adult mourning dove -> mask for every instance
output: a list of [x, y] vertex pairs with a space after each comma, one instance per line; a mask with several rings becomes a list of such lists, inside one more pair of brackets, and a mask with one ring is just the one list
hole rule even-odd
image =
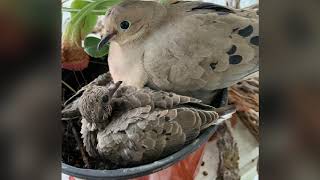
[[208, 95], [214, 90], [227, 87], [241, 80], [248, 75], [258, 71], [259, 57], [259, 35], [258, 16], [255, 11], [233, 9], [210, 3], [200, 2], [176, 1], [172, 3], [162, 4], [158, 2], [127, 0], [111, 8], [105, 16], [105, 34], [98, 46], [99, 49], [110, 40], [110, 46], [108, 60], [110, 72], [115, 81], [123, 81], [124, 84], [141, 88], [146, 85], [154, 89], [158, 89], [198, 98], [209, 104]]
[[[197, 137], [202, 130], [212, 125], [217, 124], [231, 117], [235, 110], [234, 106], [229, 106], [222, 108], [216, 108], [203, 104], [197, 99], [172, 93], [161, 91], [156, 91], [146, 87], [141, 89], [131, 86], [120, 86], [119, 82], [105, 86], [93, 85], [85, 89], [80, 97], [76, 100], [77, 108], [82, 117], [82, 124], [81, 131], [84, 145], [90, 156], [97, 157], [110, 161], [118, 167], [122, 167], [136, 165], [154, 161], [160, 158], [170, 154], [182, 148], [185, 144], [189, 143]], [[69, 114], [66, 109], [63, 114]]]

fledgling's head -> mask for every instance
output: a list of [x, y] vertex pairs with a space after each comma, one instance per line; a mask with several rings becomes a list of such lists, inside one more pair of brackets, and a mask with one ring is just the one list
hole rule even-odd
[[78, 107], [81, 115], [84, 119], [90, 123], [99, 123], [108, 124], [110, 120], [109, 119], [110, 116], [112, 112], [111, 100], [113, 96], [116, 91], [120, 86], [122, 82], [120, 81], [117, 82], [106, 87], [104, 86], [98, 86], [94, 85], [91, 87], [85, 90], [79, 100], [79, 107]]
[[127, 0], [114, 6], [106, 13], [104, 21], [105, 29], [105, 35], [97, 47], [99, 48], [103, 47], [107, 42], [111, 41], [115, 41], [121, 45], [131, 42], [135, 40], [143, 38], [149, 31], [159, 23], [166, 12], [165, 7], [158, 2], [146, 1]]

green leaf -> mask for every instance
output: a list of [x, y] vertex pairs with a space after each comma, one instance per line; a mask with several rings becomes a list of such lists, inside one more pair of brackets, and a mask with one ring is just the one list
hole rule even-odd
[[80, 0], [73, 0], [71, 4], [71, 8], [74, 9], [80, 9], [80, 11], [71, 13], [71, 19], [68, 23], [65, 31], [63, 34], [63, 41], [65, 41], [75, 45], [79, 47], [81, 46], [81, 40], [83, 40], [87, 34], [91, 32], [95, 25], [97, 21], [97, 16], [95, 15], [89, 15], [90, 9], [94, 3], [84, 1]]
[[[74, 14], [74, 16], [72, 15], [71, 19], [71, 23], [75, 25], [76, 25], [86, 16], [93, 10], [97, 7], [103, 7], [105, 8], [110, 7], [120, 1], [118, 0], [98, 0], [94, 2], [90, 3], [81, 1], [82, 0], [73, 0], [78, 2], [74, 4], [76, 5], [71, 5], [72, 8], [76, 8], [79, 6], [83, 7], [82, 8], [79, 12]], [[86, 3], [88, 4], [84, 5], [82, 5]]]
[[[89, 13], [91, 14], [100, 16], [98, 15], [105, 15], [105, 14], [107, 10], [105, 9], [94, 9], [96, 10], [93, 10]], [[82, 9], [70, 8], [63, 7], [62, 10], [62, 11], [66, 12], [75, 13], [80, 11]]]
[[108, 54], [108, 52], [109, 46], [104, 46], [102, 49], [98, 50], [97, 47], [101, 39], [96, 35], [94, 34], [90, 34], [85, 38], [84, 43], [84, 49], [86, 53], [90, 56], [95, 58], [99, 58], [104, 56]]
[[[66, 29], [66, 30], [63, 34], [63, 40], [80, 47], [81, 41], [82, 40], [86, 37], [86, 35], [90, 33], [96, 24], [97, 22], [98, 15], [93, 12], [99, 10], [100, 12], [98, 13], [101, 13], [101, 10], [104, 11], [103, 15], [110, 7], [119, 2], [121, 1], [119, 0], [73, 0], [69, 9], [71, 14], [71, 18], [70, 22], [68, 22]], [[64, 7], [63, 11], [67, 10]], [[71, 10], [72, 8], [73, 12]]]
[[81, 31], [76, 33], [80, 33], [80, 38], [83, 39], [84, 39], [87, 34], [91, 32], [97, 22], [97, 15], [94, 15], [90, 14], [91, 9], [93, 9], [95, 3], [92, 3], [80, 0], [74, 0], [71, 5], [71, 8], [78, 8], [82, 9], [78, 12], [76, 13], [71, 13], [71, 22], [69, 23], [73, 24], [73, 29], [78, 29]]
[[160, 3], [163, 4], [167, 4], [168, 2], [168, 0], [160, 0]]

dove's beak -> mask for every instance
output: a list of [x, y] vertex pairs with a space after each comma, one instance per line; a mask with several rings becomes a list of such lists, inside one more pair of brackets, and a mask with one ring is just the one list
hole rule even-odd
[[105, 44], [107, 44], [112, 37], [118, 33], [114, 32], [111, 32], [113, 33], [110, 33], [103, 37], [99, 43], [97, 47], [98, 51], [99, 50], [105, 46]]
[[117, 82], [110, 87], [110, 89], [109, 94], [110, 92], [109, 97], [112, 97], [114, 93], [115, 93], [122, 83], [122, 81], [119, 81]]

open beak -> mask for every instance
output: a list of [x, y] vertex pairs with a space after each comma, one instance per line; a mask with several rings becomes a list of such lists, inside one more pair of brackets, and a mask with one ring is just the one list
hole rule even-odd
[[109, 93], [110, 93], [109, 96], [110, 97], [112, 97], [114, 93], [115, 93], [122, 83], [122, 81], [119, 81], [117, 82], [111, 86]]
[[107, 44], [111, 38], [115, 35], [116, 35], [116, 32], [111, 32], [113, 33], [108, 34], [102, 38], [97, 47], [98, 51], [99, 50], [105, 46], [105, 44]]

